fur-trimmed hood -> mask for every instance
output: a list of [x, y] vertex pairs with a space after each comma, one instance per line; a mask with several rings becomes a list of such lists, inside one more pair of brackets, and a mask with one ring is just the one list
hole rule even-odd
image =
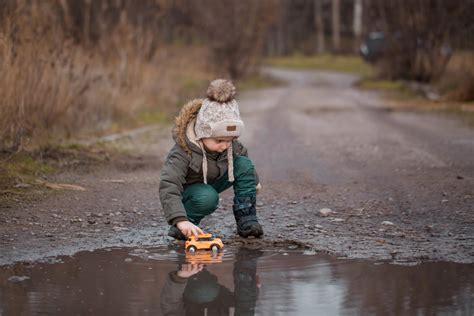
[[203, 99], [194, 99], [185, 104], [178, 115], [175, 119], [175, 125], [173, 131], [173, 137], [176, 143], [191, 156], [192, 151], [200, 152], [201, 150], [198, 144], [195, 139], [195, 134], [193, 128], [193, 124], [189, 124], [195, 120], [200, 109], [202, 105]]

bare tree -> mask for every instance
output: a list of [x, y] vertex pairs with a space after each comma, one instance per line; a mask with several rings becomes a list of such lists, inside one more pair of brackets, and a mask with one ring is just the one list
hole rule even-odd
[[354, 12], [353, 27], [355, 52], [356, 52], [358, 51], [358, 47], [360, 43], [362, 32], [362, 28], [363, 6], [363, 0], [354, 0]]
[[332, 37], [333, 51], [335, 52], [339, 52], [340, 50], [340, 46], [341, 42], [340, 37], [340, 0], [332, 0]]
[[194, 23], [205, 35], [205, 40], [212, 51], [214, 64], [218, 67], [218, 71], [233, 78], [238, 78], [253, 70], [258, 61], [263, 44], [264, 36], [271, 22], [275, 19], [277, 11], [276, 1], [271, 0], [259, 1], [248, 0], [234, 1], [224, 0], [220, 1], [206, 0], [198, 2], [186, 2], [186, 5], [194, 19]]
[[439, 78], [443, 73], [447, 63], [451, 56], [452, 50], [462, 42], [472, 43], [472, 32], [467, 31], [472, 24], [472, 13], [474, 8], [474, 2], [463, 0], [444, 1], [430, 0], [388, 0], [386, 1], [372, 1], [369, 8], [371, 19], [369, 19], [370, 27], [384, 32], [385, 36], [384, 55], [380, 63], [381, 75], [391, 79], [407, 79], [428, 82]]
[[324, 27], [322, 11], [322, 0], [314, 0], [314, 9], [315, 25], [317, 33], [317, 54], [321, 54], [325, 52], [325, 40]]

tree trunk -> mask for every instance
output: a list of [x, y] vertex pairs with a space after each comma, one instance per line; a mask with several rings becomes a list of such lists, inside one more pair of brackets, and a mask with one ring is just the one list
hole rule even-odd
[[60, 0], [60, 4], [62, 8], [64, 15], [64, 19], [66, 27], [66, 29], [68, 32], [72, 32], [73, 27], [73, 23], [71, 17], [69, 6], [66, 0]]
[[332, 0], [332, 37], [333, 51], [336, 52], [336, 53], [340, 51], [340, 0]]
[[322, 55], [325, 51], [324, 25], [322, 15], [322, 6], [321, 4], [322, 0], [314, 0], [314, 6], [315, 24], [317, 32], [317, 53]]
[[362, 25], [363, 9], [363, 5], [362, 0], [354, 0], [354, 18], [353, 23], [354, 45], [354, 50], [356, 54], [358, 52], [358, 48], [360, 44], [362, 32]]
[[91, 0], [86, 0], [85, 3], [85, 7], [83, 33], [84, 43], [88, 46], [90, 43], [90, 38], [91, 14], [91, 4], [92, 4]]

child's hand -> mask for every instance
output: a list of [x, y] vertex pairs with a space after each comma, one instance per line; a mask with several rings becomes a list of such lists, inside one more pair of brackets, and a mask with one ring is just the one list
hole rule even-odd
[[183, 264], [180, 271], [177, 272], [177, 275], [182, 278], [187, 278], [203, 270], [204, 266], [203, 264]]
[[262, 186], [260, 182], [256, 185], [256, 193], [259, 194], [262, 188]]
[[182, 233], [188, 237], [192, 235], [196, 236], [196, 238], [199, 234], [203, 234], [203, 231], [197, 226], [188, 221], [181, 221], [176, 224], [176, 226]]

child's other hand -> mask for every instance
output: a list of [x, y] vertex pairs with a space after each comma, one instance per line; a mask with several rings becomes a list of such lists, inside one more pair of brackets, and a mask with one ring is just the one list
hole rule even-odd
[[256, 193], [259, 194], [262, 188], [262, 186], [260, 182], [256, 185]]
[[203, 231], [197, 226], [188, 221], [181, 221], [176, 224], [177, 228], [180, 229], [181, 232], [188, 237], [192, 235], [196, 236], [196, 238], [199, 234], [203, 234]]

